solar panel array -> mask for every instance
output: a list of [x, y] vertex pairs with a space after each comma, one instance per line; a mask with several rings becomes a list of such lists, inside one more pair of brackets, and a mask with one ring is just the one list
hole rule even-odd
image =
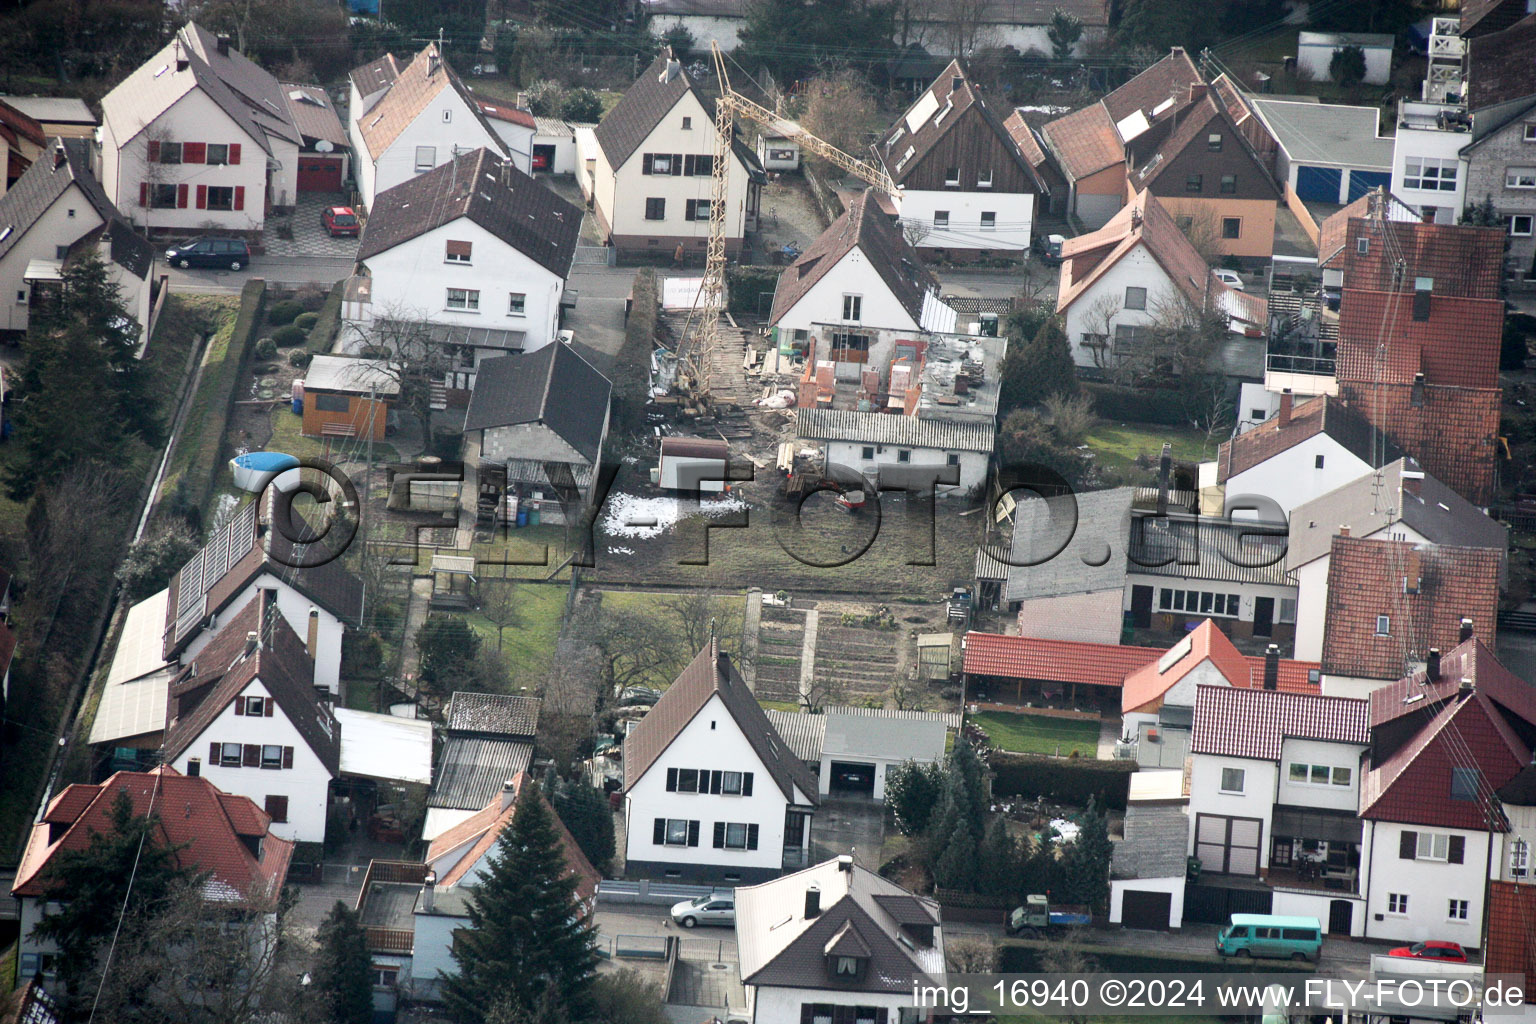
[[230, 568], [250, 551], [254, 542], [256, 529], [256, 504], [251, 503], [237, 513], [226, 527], [214, 536], [178, 573], [175, 638], [179, 640], [203, 617], [207, 593]]

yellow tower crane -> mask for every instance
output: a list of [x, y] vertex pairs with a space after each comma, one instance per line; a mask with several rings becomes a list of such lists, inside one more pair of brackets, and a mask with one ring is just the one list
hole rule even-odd
[[720, 45], [712, 41], [711, 48], [720, 91], [716, 105], [710, 222], [705, 273], [695, 307], [687, 320], [677, 354], [678, 388], [706, 408], [709, 401], [708, 358], [719, 338], [719, 321], [724, 301], [726, 254], [725, 250], [728, 184], [735, 121], [738, 117], [754, 122], [777, 136], [793, 140], [804, 150], [828, 162], [891, 196], [898, 194], [895, 182], [881, 167], [852, 156], [732, 89]]

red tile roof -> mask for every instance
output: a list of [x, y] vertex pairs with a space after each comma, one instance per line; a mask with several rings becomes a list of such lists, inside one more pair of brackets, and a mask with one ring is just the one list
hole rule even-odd
[[1340, 380], [1411, 385], [1416, 374], [1423, 373], [1427, 383], [1465, 387], [1497, 387], [1499, 354], [1504, 315], [1503, 301], [1432, 295], [1428, 320], [1414, 320], [1412, 292], [1398, 293], [1345, 289], [1340, 306], [1337, 375]]
[[1020, 679], [1119, 687], [1127, 674], [1159, 658], [1164, 652], [1161, 648], [1110, 645], [1085, 642], [1052, 640], [969, 631], [964, 638], [963, 670], [968, 674]]
[[1161, 658], [1126, 676], [1122, 693], [1122, 712], [1154, 711], [1161, 706], [1163, 696], [1193, 669], [1209, 660], [1231, 685], [1246, 685], [1250, 675], [1247, 660], [1215, 625], [1212, 619], [1205, 619], [1187, 637], [1190, 643], [1189, 650], [1165, 669]]
[[[1490, 505], [1495, 493], [1496, 443], [1499, 429], [1502, 393], [1501, 389], [1426, 385], [1420, 397], [1412, 384], [1374, 384], [1340, 378], [1340, 397], [1346, 404], [1377, 424], [1381, 432], [1405, 454], [1412, 456], [1423, 469], [1475, 505]], [[1388, 462], [1397, 456], [1388, 454]]]
[[[1528, 993], [1530, 979], [1536, 979], [1536, 886], [1504, 881], [1491, 881], [1489, 890], [1485, 950], [1485, 970], [1487, 974], [1522, 974], [1526, 976]], [[1536, 1001], [1536, 996], [1527, 994], [1527, 1003]]]
[[535, 118], [531, 113], [509, 105], [492, 102], [477, 97], [475, 101], [482, 112], [489, 118], [514, 124], [531, 129], [536, 127]]
[[1125, 161], [1124, 151], [1112, 118], [1101, 103], [1096, 103], [1044, 125], [1041, 132], [1070, 180], [1078, 180]]
[[[1501, 553], [1495, 549], [1409, 543], [1404, 541], [1335, 536], [1330, 549], [1322, 659], [1324, 673], [1371, 679], [1399, 679], [1411, 663], [1424, 661], [1430, 648], [1448, 650], [1456, 643], [1462, 617], [1472, 618], [1476, 634], [1493, 640], [1496, 621]], [[1376, 635], [1377, 617], [1389, 616], [1388, 635]]]
[[1279, 761], [1284, 740], [1290, 738], [1365, 745], [1370, 742], [1369, 701], [1353, 698], [1214, 686], [1199, 686], [1197, 692], [1190, 748], [1193, 753]]
[[[111, 808], [120, 793], [128, 795], [137, 816], [153, 812], [159, 819], [158, 839], [169, 847], [178, 848], [175, 857], [179, 864], [210, 875], [206, 890], [211, 898], [266, 907], [274, 905], [285, 880], [294, 845], [267, 833], [271, 818], [248, 798], [225, 795], [205, 778], [184, 776], [167, 766], [146, 773], [118, 772], [98, 786], [71, 786], [51, 803], [44, 821], [34, 825], [12, 891], [17, 896], [43, 896], [49, 889], [49, 867], [55, 854], [63, 850], [80, 851], [90, 844], [93, 834], [110, 832]], [[260, 837], [260, 857], [241, 836]], [[63, 833], [50, 842], [50, 831], [64, 825]]]
[[[1487, 695], [1476, 689], [1472, 693], [1426, 709], [1424, 724], [1414, 736], [1376, 764], [1369, 762], [1362, 782], [1360, 818], [1461, 829], [1505, 831], [1502, 814], [1489, 821], [1492, 793], [1520, 772], [1532, 755]], [[1451, 799], [1453, 768], [1475, 767], [1482, 778], [1480, 795], [1477, 799]]]
[[1188, 102], [1190, 87], [1205, 81], [1183, 47], [1173, 47], [1168, 54], [1104, 97], [1102, 103], [1114, 122], [1119, 122], [1139, 110], [1151, 121], [1155, 119], [1152, 112], [1170, 98], [1174, 98], [1176, 103], [1158, 115], [1158, 119], [1169, 116], [1177, 109]]
[[1414, 715], [1421, 715], [1426, 706], [1432, 707], [1456, 697], [1462, 679], [1470, 679], [1475, 687], [1499, 707], [1536, 728], [1536, 689], [1502, 665], [1481, 637], [1475, 637], [1442, 654], [1440, 679], [1433, 683], [1428, 682], [1425, 670], [1421, 669], [1371, 693], [1371, 723], [1373, 728]]
[[[1279, 416], [1272, 418], [1220, 445], [1217, 463], [1218, 482], [1223, 482], [1262, 463], [1319, 434], [1327, 435], [1368, 465], [1372, 463], [1370, 427], [1359, 415], [1331, 396], [1323, 395], [1295, 404], [1289, 423], [1282, 424]], [[1391, 459], [1401, 456], [1393, 452]]]
[[[1502, 279], [1504, 232], [1501, 228], [1388, 220], [1380, 225], [1362, 215], [1347, 220], [1343, 288], [1392, 291], [1399, 259], [1404, 263], [1401, 287], [1411, 292], [1417, 277], [1433, 278], [1433, 294], [1497, 300]], [[1359, 252], [1358, 239], [1369, 239], [1365, 252]]]

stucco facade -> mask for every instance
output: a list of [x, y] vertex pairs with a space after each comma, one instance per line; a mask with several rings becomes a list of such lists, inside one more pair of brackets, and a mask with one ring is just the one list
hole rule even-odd
[[[11, 225], [12, 229], [24, 231], [24, 235], [0, 257], [0, 330], [25, 331], [30, 321], [30, 289], [24, 278], [29, 262], [35, 259], [56, 260], [74, 242], [84, 235], [102, 226], [103, 221], [77, 185], [72, 183], [29, 228], [23, 225]], [[137, 310], [138, 303], [130, 300], [129, 307]], [[125, 291], [124, 299], [136, 299]], [[107, 263], [110, 274], [113, 265]]]
[[[1273, 254], [1275, 223], [1278, 205], [1274, 200], [1212, 197], [1191, 198], [1175, 193], [1165, 194], [1154, 189], [1159, 200], [1177, 221], [1187, 217], [1209, 220], [1215, 235], [1211, 245], [1219, 254], [1240, 259], [1268, 261]], [[1175, 176], [1175, 182], [1182, 182], [1184, 178]]]
[[[1369, 872], [1363, 890], [1368, 908], [1364, 937], [1401, 943], [1433, 939], [1455, 941], [1468, 948], [1480, 947], [1487, 877], [1498, 868], [1497, 860], [1490, 861], [1490, 837], [1495, 848], [1502, 851], [1502, 836], [1481, 832], [1374, 821], [1365, 821], [1363, 847], [1368, 853]], [[1402, 856], [1404, 831], [1462, 838], [1461, 863], [1453, 863], [1443, 855], [1436, 859]], [[1465, 901], [1465, 908], [1457, 906], [1453, 915], [1451, 900]]]
[[327, 689], [333, 695], [340, 696], [339, 679], [342, 639], [346, 624], [331, 612], [314, 604], [303, 594], [272, 573], [264, 572], [257, 577], [226, 606], [226, 611], [189, 641], [180, 658], [181, 665], [189, 665], [216, 634], [221, 624], [256, 598], [261, 590], [270, 589], [277, 591], [277, 606], [284, 619], [301, 640], [308, 641], [311, 611], [315, 612], [315, 643], [310, 653], [315, 666], [314, 685]]
[[[506, 145], [494, 131], [487, 131], [485, 124], [452, 86], [445, 83], [440, 91], [380, 153], [374, 153], [368, 148], [365, 137], [357, 155], [357, 187], [364, 204], [371, 207], [378, 194], [418, 174], [446, 163], [463, 153], [485, 146], [498, 154], [505, 151]], [[529, 157], [525, 144], [523, 156], [513, 159], [519, 169], [527, 171]], [[370, 116], [364, 115], [361, 122], [365, 129]]]

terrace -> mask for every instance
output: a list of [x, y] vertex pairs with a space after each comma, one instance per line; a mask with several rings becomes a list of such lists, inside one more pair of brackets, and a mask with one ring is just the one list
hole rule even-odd
[[371, 860], [356, 904], [369, 952], [410, 955], [414, 945], [415, 909], [428, 869], [424, 863], [400, 861]]

